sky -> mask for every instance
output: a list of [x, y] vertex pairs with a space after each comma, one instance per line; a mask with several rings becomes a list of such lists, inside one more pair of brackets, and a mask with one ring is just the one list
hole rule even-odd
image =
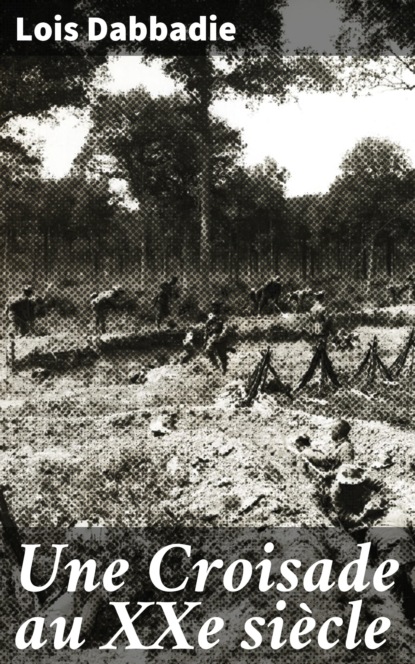
[[[415, 165], [415, 136], [413, 119], [415, 115], [415, 92], [395, 91], [378, 91], [370, 95], [366, 94], [354, 97], [350, 94], [325, 93], [299, 93], [295, 99], [280, 105], [270, 100], [248, 107], [242, 99], [223, 99], [215, 102], [212, 111], [234, 127], [240, 129], [246, 146], [243, 158], [247, 165], [261, 164], [266, 157], [271, 157], [281, 166], [286, 168], [290, 175], [287, 185], [287, 196], [293, 196], [326, 192], [338, 173], [342, 157], [361, 139], [369, 136], [389, 139], [397, 143], [406, 150], [411, 161]], [[44, 157], [43, 170], [45, 177], [61, 177], [68, 173], [74, 158], [81, 148], [89, 130], [88, 114], [84, 112], [73, 113], [61, 109], [53, 120], [41, 124], [35, 119], [22, 120], [16, 128], [26, 132], [26, 140], [41, 148]], [[114, 93], [144, 85], [153, 96], [172, 93], [175, 84], [165, 76], [158, 64], [146, 65], [138, 58], [129, 56], [111, 60], [104, 86]]]

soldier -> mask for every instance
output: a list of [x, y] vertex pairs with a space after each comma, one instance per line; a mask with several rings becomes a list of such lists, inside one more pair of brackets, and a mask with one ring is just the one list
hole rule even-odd
[[250, 297], [255, 306], [255, 310], [259, 318], [264, 310], [270, 304], [273, 306], [274, 312], [282, 313], [278, 303], [281, 295], [282, 287], [279, 275], [276, 275], [273, 280], [256, 290], [255, 289], [251, 289]]
[[160, 330], [161, 322], [171, 314], [171, 301], [179, 298], [178, 283], [178, 277], [172, 277], [170, 281], [163, 282], [160, 286], [160, 290], [154, 300], [154, 304], [156, 312], [156, 321], [157, 329]]
[[228, 353], [234, 353], [235, 349], [228, 346], [230, 328], [224, 322], [220, 315], [220, 311], [221, 303], [215, 302], [212, 306], [213, 311], [208, 316], [205, 326], [205, 343], [204, 347], [206, 355], [215, 367], [218, 367], [218, 359], [221, 365], [223, 374], [226, 374], [228, 365]]
[[8, 303], [6, 307], [6, 312], [9, 320], [13, 327], [16, 334], [23, 336], [33, 333], [37, 310], [37, 305], [42, 303], [40, 299], [36, 300], [34, 296], [34, 289], [30, 286], [26, 286], [23, 290], [21, 295]]
[[332, 473], [336, 470], [343, 464], [348, 464], [353, 463], [355, 454], [353, 445], [348, 437], [351, 430], [351, 426], [346, 420], [340, 419], [334, 425], [331, 432], [331, 441], [327, 447], [322, 451], [310, 448], [310, 440], [308, 436], [302, 436], [297, 439], [296, 446], [302, 450], [302, 458], [317, 468], [327, 473]]
[[95, 328], [97, 334], [105, 334], [107, 318], [109, 312], [116, 309], [120, 298], [123, 292], [123, 288], [116, 286], [109, 290], [98, 293], [93, 293], [91, 296], [91, 305], [95, 318]]
[[328, 313], [324, 302], [325, 300], [325, 294], [323, 290], [315, 294], [315, 302], [310, 311], [310, 318], [312, 325], [314, 335], [326, 340], [330, 333], [334, 334], [334, 328], [332, 319]]

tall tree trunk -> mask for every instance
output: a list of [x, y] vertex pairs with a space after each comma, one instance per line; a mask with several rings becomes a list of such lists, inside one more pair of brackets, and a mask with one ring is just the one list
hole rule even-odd
[[9, 255], [10, 233], [9, 228], [6, 228], [5, 233], [4, 249], [3, 266], [3, 289], [6, 290], [7, 288], [7, 284], [10, 283], [12, 275], [9, 274]]
[[372, 289], [373, 276], [374, 272], [374, 259], [375, 239], [373, 230], [370, 228], [367, 236], [366, 243], [366, 292], [368, 297], [370, 297]]
[[274, 241], [274, 232], [272, 215], [273, 214], [269, 213], [269, 231], [270, 253], [270, 270], [273, 274], [277, 272], [276, 261], [275, 262]]
[[301, 242], [301, 270], [302, 278], [305, 282], [307, 279], [307, 270], [308, 264], [307, 266], [308, 258], [308, 251], [307, 242], [304, 238]]
[[148, 286], [148, 281], [149, 277], [148, 275], [147, 252], [147, 240], [146, 235], [147, 234], [143, 233], [140, 246], [141, 255], [140, 260], [140, 288], [144, 291]]
[[310, 274], [311, 278], [314, 278], [315, 276], [315, 250], [314, 248], [310, 248]]
[[50, 233], [49, 228], [50, 227], [46, 226], [43, 231], [43, 248], [44, 270], [44, 275], [46, 282], [49, 277], [49, 269], [50, 261], [49, 263], [50, 253]]
[[212, 167], [212, 150], [213, 152], [210, 112], [210, 107], [212, 99], [211, 84], [211, 63], [206, 51], [203, 61], [203, 69], [199, 94], [199, 114], [201, 151], [200, 152], [201, 160], [199, 195], [200, 223], [200, 270], [205, 273], [210, 272], [211, 244], [211, 189]]
[[392, 277], [394, 272], [394, 255], [395, 249], [393, 236], [389, 235], [387, 238], [386, 249], [386, 271], [388, 277]]

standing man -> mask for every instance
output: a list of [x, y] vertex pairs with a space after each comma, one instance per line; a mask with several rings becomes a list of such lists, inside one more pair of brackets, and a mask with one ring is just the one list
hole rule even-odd
[[255, 289], [251, 289], [250, 297], [255, 306], [256, 312], [259, 318], [263, 311], [268, 305], [272, 305], [275, 312], [282, 313], [279, 304], [279, 299], [281, 295], [282, 287], [279, 275], [276, 275], [273, 280], [269, 281], [268, 283], [256, 290]]
[[313, 334], [317, 337], [324, 339], [327, 339], [330, 333], [334, 334], [334, 329], [333, 322], [327, 311], [325, 304], [325, 294], [323, 290], [315, 294], [315, 302], [310, 311], [310, 318], [312, 325]]
[[34, 289], [30, 286], [26, 286], [23, 290], [21, 295], [9, 302], [6, 307], [6, 313], [9, 320], [13, 327], [15, 333], [20, 336], [26, 336], [34, 332], [34, 324], [36, 317], [37, 304], [41, 302], [35, 299], [34, 294]]

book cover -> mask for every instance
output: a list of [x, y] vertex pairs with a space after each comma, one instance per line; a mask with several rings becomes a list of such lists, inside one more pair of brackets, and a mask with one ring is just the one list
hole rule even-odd
[[414, 272], [415, 187], [413, 123], [415, 72], [415, 10], [411, 2], [356, 0], [183, 0], [19, 1], [0, 8], [0, 260], [2, 265], [0, 367], [1, 662], [74, 663], [215, 661], [220, 662], [410, 662], [413, 658], [415, 604], [414, 475]]

